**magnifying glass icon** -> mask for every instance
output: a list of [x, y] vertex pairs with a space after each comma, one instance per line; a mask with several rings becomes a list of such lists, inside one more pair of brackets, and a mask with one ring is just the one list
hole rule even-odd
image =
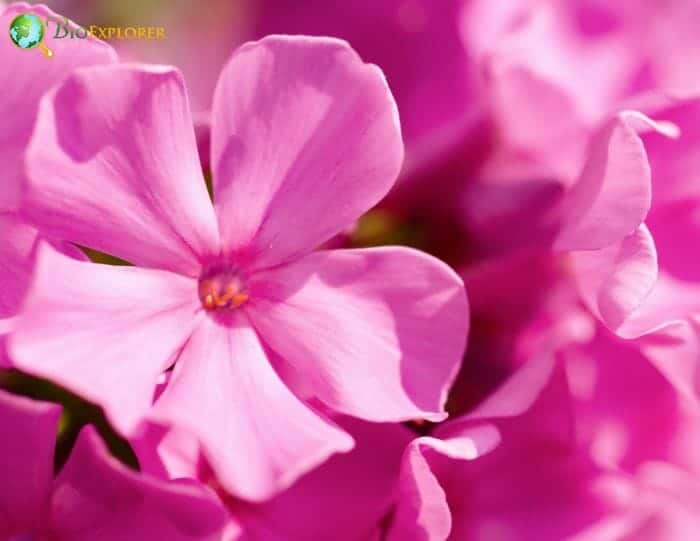
[[47, 59], [53, 57], [54, 52], [42, 43], [45, 33], [45, 28], [41, 19], [36, 15], [29, 13], [19, 15], [12, 20], [9, 30], [10, 37], [13, 43], [22, 49], [29, 49], [38, 48], [44, 55]]

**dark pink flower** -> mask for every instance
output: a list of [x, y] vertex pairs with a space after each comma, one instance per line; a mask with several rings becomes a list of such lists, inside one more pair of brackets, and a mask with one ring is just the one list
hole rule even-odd
[[160, 539], [214, 541], [219, 539], [226, 514], [217, 499], [205, 488], [190, 484], [161, 481], [133, 472], [111, 457], [93, 427], [83, 429], [68, 461], [57, 477], [53, 479], [53, 454], [60, 411], [59, 406], [18, 397], [0, 391], [0, 438], [3, 443], [3, 455], [0, 467], [4, 487], [0, 495], [0, 538], [5, 539], [64, 539], [73, 541], [92, 540], [99, 531], [99, 538], [107, 541], [129, 539], [140, 541]]
[[[80, 69], [44, 99], [28, 153], [28, 181], [23, 212], [46, 233], [126, 259], [137, 267], [113, 267], [75, 262], [46, 247], [41, 249], [33, 286], [12, 342], [12, 353], [20, 369], [47, 377], [100, 404], [120, 431], [130, 434], [146, 416], [195, 432], [220, 480], [227, 490], [249, 499], [266, 499], [335, 452], [350, 449], [353, 440], [297, 397], [315, 397], [335, 410], [374, 421], [445, 418], [443, 405], [463, 352], [468, 319], [466, 298], [461, 280], [446, 266], [424, 254], [403, 248], [311, 252], [346, 227], [390, 190], [401, 166], [402, 148], [396, 108], [380, 70], [364, 63], [343, 41], [322, 38], [272, 37], [240, 47], [225, 68], [217, 88], [212, 119], [212, 159], [215, 207], [207, 198], [182, 78], [170, 68], [123, 65]], [[174, 364], [169, 384], [153, 403], [156, 381]]]
[[[683, 529], [697, 523], [694, 510], [700, 485], [696, 459], [698, 410], [687, 410], [665, 378], [630, 345], [603, 335], [584, 348], [569, 349], [565, 362], [553, 362], [552, 358], [533, 359], [474, 411], [442, 426], [415, 451], [408, 470], [405, 456], [402, 471], [410, 471], [419, 496], [412, 500], [401, 499], [398, 504], [413, 510], [411, 517], [425, 517], [421, 531], [411, 519], [406, 533], [425, 532], [415, 540], [461, 539], [536, 540], [684, 539]], [[473, 446], [471, 455], [457, 452], [466, 440]], [[634, 385], [630, 384], [630, 374], [635, 374]]]

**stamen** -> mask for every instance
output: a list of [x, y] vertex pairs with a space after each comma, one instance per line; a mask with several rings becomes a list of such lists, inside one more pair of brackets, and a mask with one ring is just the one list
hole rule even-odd
[[232, 270], [227, 269], [223, 270], [217, 269], [217, 271], [208, 273], [205, 278], [201, 279], [199, 285], [199, 295], [203, 306], [206, 310], [211, 311], [223, 309], [234, 309], [238, 308], [246, 302], [250, 296], [242, 290], [244, 289], [240, 276]]
[[232, 302], [232, 307], [237, 308], [243, 304], [248, 300], [249, 296], [248, 294], [244, 293], [238, 293], [233, 297]]

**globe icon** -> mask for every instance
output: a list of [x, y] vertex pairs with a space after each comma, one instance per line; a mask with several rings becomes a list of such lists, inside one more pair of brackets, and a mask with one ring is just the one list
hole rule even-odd
[[21, 14], [14, 18], [10, 25], [9, 31], [10, 37], [14, 44], [23, 49], [31, 49], [37, 47], [48, 58], [53, 57], [53, 52], [42, 43], [45, 31], [43, 23], [39, 17], [30, 13]]
[[19, 47], [23, 49], [31, 49], [38, 46], [41, 42], [44, 36], [44, 27], [42, 21], [35, 14], [21, 14], [14, 18], [10, 25], [10, 36], [13, 42]]

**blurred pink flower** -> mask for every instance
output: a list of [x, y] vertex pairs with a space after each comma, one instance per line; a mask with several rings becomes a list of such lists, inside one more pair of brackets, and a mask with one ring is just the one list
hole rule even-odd
[[[697, 520], [695, 509], [699, 485], [697, 453], [699, 409], [680, 400], [672, 386], [635, 348], [602, 330], [590, 344], [563, 348], [560, 361], [547, 356], [530, 360], [472, 412], [442, 425], [427, 438], [419, 438], [423, 443], [412, 470], [416, 486], [428, 487], [430, 475], [444, 497], [426, 495], [414, 509], [432, 509], [423, 516], [435, 518], [422, 539], [447, 539], [449, 534], [437, 528], [450, 522], [449, 539], [496, 539], [504, 541], [567, 539], [593, 541], [616, 539], [646, 540], [691, 539]], [[471, 453], [458, 453], [470, 445]], [[406, 532], [417, 532], [413, 525]]]
[[[700, 82], [697, 70], [677, 69], [695, 61], [686, 58], [688, 51], [700, 49], [700, 36], [688, 30], [700, 15], [697, 3], [689, 1], [659, 2], [630, 1], [614, 3], [594, 1], [546, 1], [516, 0], [498, 3], [476, 0], [465, 5], [462, 22], [465, 46], [482, 71], [481, 91], [487, 119], [483, 135], [490, 143], [465, 177], [463, 214], [466, 227], [479, 244], [492, 253], [500, 248], [510, 250], [525, 243], [539, 242], [551, 232], [551, 214], [556, 211], [562, 195], [576, 183], [586, 162], [590, 162], [590, 152], [611, 118], [624, 109], [640, 109], [655, 119], [667, 120], [637, 103], [639, 95], [648, 91], [695, 90]], [[604, 222], [618, 219], [611, 214], [606, 214]], [[673, 44], [677, 44], [673, 54], [668, 53]]]
[[[695, 20], [700, 12], [690, 1], [668, 3], [627, 2], [613, 5], [582, 2], [513, 2], [497, 9], [488, 3], [472, 2], [465, 19], [467, 44], [486, 65], [485, 87], [493, 133], [492, 145], [464, 190], [464, 222], [483, 253], [490, 255], [546, 246], [551, 240], [555, 249], [568, 254], [567, 268], [575, 278], [585, 304], [613, 332], [636, 343], [687, 399], [698, 400], [700, 347], [697, 319], [700, 312], [697, 265], [687, 248], [698, 231], [695, 161], [698, 74], [677, 69], [687, 52], [700, 46], [698, 36], [687, 31], [687, 20]], [[668, 59], [669, 43], [684, 42], [684, 52]], [[671, 21], [678, 21], [679, 34], [673, 36]], [[582, 80], [574, 74], [596, 71]], [[656, 122], [628, 109], [641, 110]], [[536, 135], [529, 129], [537, 122]]]
[[669, 99], [665, 98], [648, 99], [644, 107], [649, 113], [673, 123], [679, 130], [679, 138], [670, 139], [651, 132], [642, 136], [649, 162], [650, 176], [647, 189], [649, 201], [642, 216], [643, 222], [635, 231], [600, 250], [573, 253], [573, 267], [583, 299], [606, 326], [622, 337], [635, 340], [638, 346], [675, 385], [686, 398], [697, 400], [700, 390], [698, 323], [700, 314], [700, 266], [689, 248], [700, 233], [700, 193], [697, 176], [697, 154], [698, 132], [695, 119], [700, 111], [698, 99], [694, 97]]
[[[33, 285], [10, 346], [19, 368], [48, 378], [102, 405], [111, 421], [124, 433], [131, 433], [146, 416], [196, 433], [223, 487], [241, 498], [266, 499], [336, 452], [351, 449], [352, 439], [295, 396], [314, 396], [334, 410], [374, 421], [445, 418], [444, 402], [463, 353], [469, 320], [463, 283], [446, 265], [424, 254], [403, 248], [310, 252], [353, 222], [389, 190], [401, 167], [402, 147], [396, 109], [380, 70], [364, 63], [344, 42], [322, 38], [272, 37], [240, 47], [224, 70], [216, 91], [211, 145], [215, 208], [207, 197], [182, 79], [171, 68], [124, 65], [80, 69], [45, 98], [28, 152], [29, 180], [22, 212], [47, 233], [125, 259], [138, 267], [114, 267], [75, 262], [46, 247], [41, 248]], [[173, 365], [172, 377], [153, 405], [156, 380]]]
[[10, 395], [0, 390], [0, 438], [3, 443], [3, 458], [0, 464], [3, 486], [0, 496], [0, 536], [4, 539], [48, 539], [93, 540], [97, 531], [105, 541], [129, 539], [144, 541], [158, 539], [215, 541], [220, 538], [226, 512], [209, 490], [191, 484], [162, 481], [131, 471], [111, 457], [94, 429], [90, 427], [83, 429], [69, 459], [57, 477], [53, 480], [53, 455], [60, 411], [60, 406]]

